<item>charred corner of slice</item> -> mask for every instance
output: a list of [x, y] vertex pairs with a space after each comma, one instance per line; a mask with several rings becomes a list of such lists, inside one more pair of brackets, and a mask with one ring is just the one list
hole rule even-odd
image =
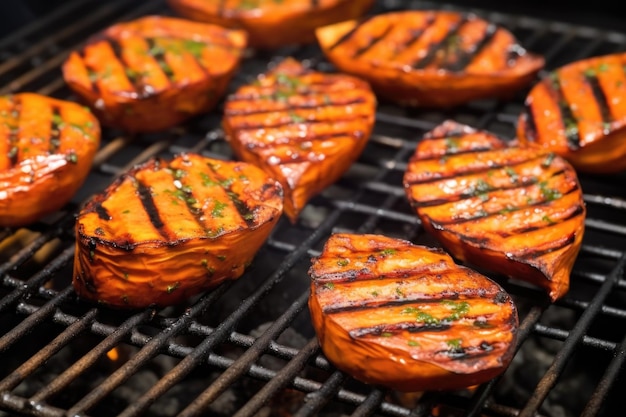
[[312, 321], [324, 353], [335, 366], [361, 381], [402, 391], [447, 390], [460, 389], [487, 381], [505, 371], [513, 356], [518, 330], [518, 314], [513, 300], [498, 284], [475, 271], [456, 264], [451, 257], [441, 250], [412, 244], [408, 241], [377, 235], [339, 233], [329, 237], [320, 255], [313, 259], [309, 272], [311, 283], [309, 305]]
[[436, 134], [428, 133], [418, 145], [407, 167], [403, 181], [407, 197], [426, 229], [456, 258], [490, 271], [499, 273], [543, 288], [553, 301], [565, 295], [569, 288], [569, 276], [581, 247], [585, 226], [586, 209], [576, 171], [565, 159], [537, 145], [510, 143], [489, 132], [471, 129], [453, 122], [448, 122], [434, 129]]
[[76, 224], [76, 247], [73, 285], [81, 298], [117, 308], [143, 308], [151, 305], [166, 306], [180, 303], [227, 280], [238, 279], [252, 262], [282, 213], [282, 186], [255, 166], [242, 162], [218, 160], [191, 153], [177, 155], [170, 160], [153, 159], [134, 167], [116, 180], [103, 192], [94, 196], [79, 213]]
[[301, 211], [310, 199], [338, 180], [360, 155], [370, 137], [375, 119], [376, 99], [367, 82], [352, 76], [334, 73], [324, 73], [305, 68], [300, 62], [288, 57], [266, 73], [260, 75], [255, 82], [243, 86], [227, 98], [224, 111], [223, 124], [226, 138], [239, 159], [256, 165], [281, 182], [285, 195], [285, 213], [291, 222], [295, 223]]

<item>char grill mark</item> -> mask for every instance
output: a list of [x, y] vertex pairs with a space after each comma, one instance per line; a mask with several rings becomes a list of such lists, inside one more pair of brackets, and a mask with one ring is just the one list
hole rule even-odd
[[[584, 210], [580, 204], [569, 208], [569, 213], [558, 220], [551, 220], [541, 219], [541, 224], [526, 224], [523, 228], [514, 229], [500, 230], [496, 232], [498, 236], [504, 238], [531, 232], [535, 230], [555, 227], [560, 223], [570, 220], [583, 214]], [[474, 227], [479, 228], [481, 223], [491, 217], [503, 214], [500, 210], [495, 212], [486, 212], [479, 217], [463, 218], [442, 222], [432, 222], [439, 227], [466, 224], [470, 227]], [[528, 208], [544, 206], [551, 203], [546, 200], [518, 207], [508, 212], [510, 212], [522, 210]], [[577, 191], [579, 187], [574, 187], [566, 192], [568, 194]], [[473, 239], [468, 237], [468, 241]]]
[[250, 110], [228, 110], [225, 114], [229, 116], [239, 116], [258, 115], [268, 113], [301, 110], [319, 109], [324, 107], [335, 106], [345, 106], [365, 103], [365, 100], [362, 96], [351, 100], [333, 102], [329, 100], [320, 105], [319, 103], [308, 103], [297, 105], [290, 105], [284, 109], [260, 109], [258, 110], [253, 108]]
[[[173, 182], [178, 192], [181, 193], [182, 198], [181, 199], [185, 201], [185, 206], [195, 220], [198, 225], [202, 227], [205, 232], [208, 232], [201, 219], [203, 214], [201, 210], [193, 205], [197, 202], [197, 198], [194, 197], [191, 187], [184, 185], [180, 177], [184, 175], [180, 175], [180, 170], [171, 170]], [[187, 174], [185, 170], [185, 176]]]
[[601, 113], [604, 126], [610, 124], [613, 120], [608, 103], [608, 101], [603, 89], [598, 80], [597, 75], [589, 73], [585, 73], [584, 76], [592, 91], [595, 100]]
[[369, 336], [384, 337], [389, 337], [403, 331], [407, 331], [413, 333], [428, 331], [446, 331], [452, 327], [449, 323], [441, 322], [434, 324], [414, 321], [412, 322], [407, 322], [392, 324], [385, 324], [369, 327], [363, 327], [351, 330], [349, 333], [352, 338], [356, 339]]
[[438, 51], [440, 51], [442, 47], [446, 47], [454, 41], [458, 35], [458, 33], [462, 26], [467, 22], [467, 18], [464, 17], [450, 27], [447, 34], [438, 42], [433, 43], [428, 46], [428, 50], [425, 56], [416, 61], [411, 66], [416, 69], [423, 69], [433, 62], [437, 55]]
[[274, 128], [278, 128], [291, 125], [308, 125], [326, 123], [330, 123], [340, 121], [352, 121], [366, 118], [368, 116], [361, 115], [357, 115], [337, 120], [338, 119], [330, 120], [307, 120], [297, 121], [293, 120], [293, 115], [289, 115], [292, 119], [287, 121], [269, 125], [263, 123], [257, 124], [243, 124], [237, 127], [237, 129], [243, 131], [248, 130], [265, 129]]
[[482, 51], [491, 41], [496, 33], [498, 28], [496, 24], [490, 23], [486, 28], [482, 38], [469, 50], [464, 50], [459, 52], [457, 60], [442, 66], [442, 68], [450, 71], [457, 72], [463, 71], [467, 66], [471, 64], [474, 58], [479, 55]]
[[52, 110], [52, 114], [50, 131], [49, 144], [49, 152], [52, 154], [56, 152], [59, 149], [61, 140], [61, 131], [63, 127], [64, 123], [61, 115], [59, 107], [53, 105]]
[[227, 195], [243, 221], [250, 227], [254, 225], [255, 219], [254, 213], [246, 203], [240, 199], [238, 195], [233, 191], [231, 185], [232, 185], [232, 181], [219, 175], [218, 170], [215, 166], [209, 165], [209, 167], [214, 176], [213, 180], [221, 187]]
[[123, 58], [122, 48], [120, 44], [117, 40], [113, 38], [108, 37], [104, 40], [110, 45], [116, 59], [120, 64], [124, 70], [125, 75], [133, 87], [135, 91], [133, 92], [139, 92], [143, 91], [143, 86], [140, 79], [127, 64]]
[[95, 205], [95, 211], [98, 216], [99, 219], [106, 221], [110, 221], [112, 218], [110, 214], [106, 208], [100, 203], [99, 203]]
[[389, 24], [386, 28], [381, 34], [370, 39], [368, 44], [356, 50], [352, 58], [357, 58], [365, 53], [375, 45], [387, 36], [393, 29], [393, 25]]
[[227, 0], [220, 0], [218, 4], [217, 14], [220, 16], [224, 14], [225, 9], [225, 5]]
[[550, 74], [550, 89], [553, 99], [556, 103], [559, 109], [563, 126], [569, 149], [573, 151], [580, 148], [580, 138], [577, 120], [573, 114], [569, 104], [565, 99], [562, 90], [561, 82], [557, 73], [554, 72]]
[[329, 47], [329, 52], [336, 48], [340, 45], [346, 42], [368, 21], [375, 16], [368, 16], [361, 19], [356, 23], [354, 27], [337, 40], [334, 44]]
[[[476, 169], [471, 169], [467, 168], [453, 172], [446, 176], [432, 176], [422, 180], [406, 181], [407, 185], [415, 185], [433, 183], [448, 179], [452, 179], [462, 175], [470, 175], [484, 173], [495, 170], [511, 168], [519, 164], [522, 164], [537, 159], [541, 159], [545, 160], [547, 156], [543, 155], [535, 158], [529, 159], [518, 160], [514, 163], [486, 164], [483, 166]], [[493, 150], [493, 148], [484, 148], [473, 151], [451, 153], [443, 155], [442, 157], [460, 156], [464, 154], [475, 154], [489, 152]], [[422, 159], [417, 158], [413, 161], [435, 161], [439, 159], [430, 158]], [[528, 182], [524, 182], [524, 185], [528, 185]]]
[[146, 43], [147, 41], [149, 47], [148, 52], [157, 62], [160, 68], [170, 81], [172, 81], [174, 74], [171, 68], [167, 62], [165, 55], [165, 51], [161, 46], [157, 45], [155, 39], [151, 38], [146, 38]]
[[151, 223], [161, 236], [168, 241], [173, 240], [170, 238], [174, 235], [167, 230], [165, 225], [161, 218], [152, 196], [151, 189], [149, 186], [143, 183], [133, 176], [131, 179], [137, 190], [137, 194], [143, 207], [147, 214]]
[[524, 124], [525, 134], [526, 138], [530, 141], [535, 141], [537, 137], [537, 129], [535, 120], [534, 115], [534, 110], [532, 104], [526, 103], [524, 107], [525, 126]]
[[411, 35], [405, 43], [397, 45], [395, 50], [393, 56], [397, 56], [401, 53], [410, 48], [414, 43], [418, 41], [427, 29], [432, 25], [435, 20], [435, 14], [429, 14], [423, 27], [416, 29], [411, 29]]

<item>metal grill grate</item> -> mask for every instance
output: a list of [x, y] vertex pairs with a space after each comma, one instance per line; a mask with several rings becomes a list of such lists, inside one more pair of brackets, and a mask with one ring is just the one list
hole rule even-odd
[[[244, 277], [180, 306], [135, 312], [112, 311], [77, 301], [70, 285], [73, 254], [73, 216], [85, 199], [101, 190], [126, 169], [153, 156], [167, 156], [184, 151], [225, 159], [234, 157], [221, 135], [219, 110], [180, 127], [158, 134], [129, 136], [114, 130], [104, 130], [103, 143], [86, 183], [64, 210], [27, 228], [0, 230], [0, 411], [0, 417], [9, 413], [37, 416], [188, 416], [195, 415], [238, 416], [288, 415], [297, 416], [452, 416], [617, 415], [625, 385], [622, 370], [626, 349], [626, 281], [624, 274], [626, 243], [626, 199], [623, 176], [580, 176], [588, 211], [585, 239], [572, 276], [571, 293], [553, 305], [546, 304], [539, 290], [493, 275], [514, 297], [520, 311], [521, 328], [518, 351], [512, 365], [501, 378], [474, 389], [448, 393], [400, 394], [366, 386], [335, 370], [320, 353], [306, 309], [309, 259], [317, 254], [330, 233], [340, 231], [378, 233], [434, 246], [436, 242], [426, 234], [407, 203], [400, 180], [419, 136], [449, 118], [511, 138], [525, 92], [508, 101], [485, 100], [445, 112], [404, 109], [381, 102], [374, 134], [364, 153], [343, 178], [312, 200], [295, 226], [282, 219]], [[147, 2], [72, 0], [49, 15], [0, 40], [0, 93], [32, 91], [74, 101], [60, 75], [60, 65], [69, 52], [93, 33], [115, 22], [153, 13], [172, 14], [163, 0]], [[548, 69], [589, 56], [621, 51], [626, 47], [626, 35], [498, 13], [476, 12], [512, 30], [526, 48], [545, 55]], [[273, 54], [256, 53], [247, 57], [231, 88], [246, 82], [285, 56], [294, 56], [322, 70], [333, 71], [316, 46], [283, 49]], [[378, 1], [377, 12], [405, 7], [424, 8], [441, 6], [424, 2]]]

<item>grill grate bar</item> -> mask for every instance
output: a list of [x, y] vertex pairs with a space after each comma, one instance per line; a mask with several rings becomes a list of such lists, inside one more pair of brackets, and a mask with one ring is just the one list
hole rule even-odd
[[626, 360], [626, 336], [618, 347], [614, 352], [614, 357], [610, 364], [606, 368], [606, 370], [582, 413], [581, 412], [581, 417], [593, 417], [597, 415], [603, 404], [607, 395], [612, 388], [614, 383], [622, 369]]
[[[273, 379], [268, 382], [242, 407], [232, 417], [249, 417], [254, 415], [266, 402], [270, 398], [289, 384], [303, 368], [312, 356], [319, 351], [319, 347], [317, 339], [313, 338], [300, 351]], [[203, 406], [200, 402], [194, 401], [191, 405], [182, 411], [178, 417], [189, 417], [199, 415]]]
[[[202, 393], [205, 401], [210, 402], [216, 398], [229, 386], [236, 380], [246, 373], [250, 366], [254, 362], [264, 353], [272, 339], [276, 338], [292, 321], [294, 317], [302, 311], [308, 298], [306, 292], [279, 318], [275, 320], [269, 328], [224, 372]], [[188, 374], [195, 367], [195, 363], [202, 361], [216, 342], [214, 338], [208, 337], [190, 353], [174, 368], [147, 392], [123, 411], [119, 417], [127, 417], [138, 415], [145, 410], [164, 393]]]
[[69, 261], [73, 259], [74, 253], [74, 247], [69, 247], [62, 252], [58, 257], [48, 264], [47, 268], [43, 269], [19, 287], [14, 289], [11, 293], [3, 297], [0, 301], [0, 312], [2, 312], [17, 302], [24, 299], [29, 294], [51, 278], [52, 275], [66, 265]]
[[34, 372], [40, 366], [64, 346], [80, 334], [84, 332], [94, 320], [97, 314], [97, 309], [92, 309], [79, 319], [69, 326], [54, 339], [27, 361], [23, 363], [20, 367], [10, 374], [0, 382], [0, 392], [8, 391], [15, 387], [24, 379]]
[[364, 417], [371, 416], [376, 410], [382, 402], [384, 396], [384, 392], [379, 389], [373, 389], [366, 398], [356, 409], [351, 415], [351, 417]]
[[47, 49], [55, 46], [59, 42], [74, 35], [78, 32], [82, 32], [87, 31], [96, 26], [97, 22], [102, 20], [104, 24], [112, 19], [113, 15], [118, 9], [122, 9], [125, 5], [121, 0], [114, 3], [107, 2], [94, 13], [86, 16], [71, 26], [67, 26], [60, 30], [56, 30], [49, 36], [25, 50], [21, 52], [18, 58], [10, 59], [0, 63], [0, 76], [24, 63], [27, 63], [29, 59], [44, 55]]
[[335, 371], [330, 375], [319, 389], [307, 394], [306, 398], [303, 405], [292, 417], [309, 417], [315, 415], [334, 397], [336, 396], [342, 385], [346, 381], [347, 377], [345, 374], [339, 371]]
[[[470, 404], [463, 415], [463, 417], [475, 417], [480, 416], [484, 406], [496, 385], [502, 377], [502, 375], [478, 387], [471, 400]], [[516, 346], [516, 351], [520, 349], [525, 340], [529, 337], [536, 326], [547, 306], [545, 305], [531, 308], [520, 325], [519, 324]]]
[[86, 2], [82, 0], [65, 1], [63, 4], [48, 14], [6, 36], [0, 40], [0, 49], [2, 49], [13, 45], [21, 40], [28, 38], [29, 36], [38, 31], [49, 26], [52, 32], [59, 25], [56, 21], [66, 16], [71, 15], [81, 6]]
[[608, 276], [594, 297], [591, 304], [582, 315], [559, 351], [556, 355], [554, 361], [537, 386], [536, 390], [529, 399], [524, 407], [520, 412], [519, 417], [533, 417], [556, 382], [556, 380], [563, 370], [568, 360], [587, 330], [593, 320], [600, 311], [603, 303], [613, 288], [619, 278], [623, 273], [624, 265], [626, 262], [626, 254], [613, 271]]
[[[74, 49], [83, 45], [86, 42], [84, 41], [79, 44], [59, 51], [44, 63], [33, 68], [29, 71], [22, 73], [16, 77], [9, 83], [0, 89], [0, 95], [8, 94], [29, 89], [29, 85], [39, 78], [43, 78], [44, 74], [56, 71], [59, 67], [67, 58]], [[130, 20], [139, 16], [156, 11], [160, 5], [156, 5], [152, 2], [148, 2], [130, 12], [120, 17], [120, 20]]]
[[197, 316], [218, 299], [226, 289], [226, 286], [221, 286], [215, 291], [210, 293], [193, 306], [173, 324], [150, 339], [136, 355], [130, 359], [121, 367], [109, 376], [96, 388], [84, 397], [67, 412], [71, 415], [79, 414], [91, 408], [136, 372], [142, 366], [155, 356], [169, 340], [187, 328], [190, 324], [193, 317]]
[[[0, 338], [0, 352], [6, 351], [13, 344], [35, 328], [35, 326], [42, 322], [47, 317], [54, 314], [59, 305], [67, 299], [73, 292], [73, 288], [68, 287], [60, 293], [53, 300], [48, 302], [45, 306], [39, 308], [31, 315]], [[2, 390], [2, 385], [0, 382], [0, 390]]]
[[43, 401], [57, 394], [95, 363], [101, 357], [117, 345], [137, 326], [153, 317], [155, 313], [155, 309], [149, 309], [132, 316], [119, 326], [114, 331], [95, 347], [47, 385], [30, 399], [30, 402], [40, 407], [44, 406]]

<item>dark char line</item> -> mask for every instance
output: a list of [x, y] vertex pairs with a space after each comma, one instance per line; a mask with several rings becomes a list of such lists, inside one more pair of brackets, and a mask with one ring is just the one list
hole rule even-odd
[[365, 103], [365, 98], [359, 97], [345, 102], [333, 102], [331, 101], [327, 103], [319, 104], [310, 103], [298, 105], [292, 105], [282, 109], [263, 109], [255, 110], [257, 109], [247, 110], [228, 110], [225, 114], [229, 116], [242, 116], [257, 115], [269, 113], [281, 112], [297, 110], [316, 109], [333, 106], [347, 106], [349, 105]]
[[150, 187], [139, 181], [136, 177], [132, 177], [133, 182], [137, 190], [139, 198], [148, 216], [151, 223], [160, 234], [169, 241], [169, 236], [165, 229], [165, 225], [160, 217], [158, 210], [152, 197]]
[[412, 64], [412, 67], [416, 69], [422, 69], [429, 65], [433, 61], [441, 47], [451, 40], [450, 39], [456, 36], [462, 26], [467, 22], [467, 18], [463, 17], [457, 22], [449, 28], [448, 33], [438, 42], [433, 43], [428, 46], [428, 50], [426, 55]]
[[607, 124], [612, 122], [613, 118], [611, 114], [606, 95], [600, 84], [598, 79], [596, 75], [585, 74], [585, 78], [591, 89], [595, 100], [602, 116], [603, 123]]
[[58, 150], [60, 146], [61, 136], [61, 130], [63, 123], [61, 120], [60, 108], [57, 106], [52, 106], [52, 114], [50, 130], [49, 145], [49, 152], [54, 153]]
[[[560, 81], [556, 72], [553, 72], [551, 76], [551, 90], [554, 94], [552, 96], [558, 106], [561, 116], [561, 120], [564, 127], [568, 148], [572, 150], [576, 150], [580, 148], [580, 138], [577, 119], [574, 116], [568, 102], [565, 99]], [[568, 129], [568, 124], [570, 125]]]
[[486, 28], [482, 38], [468, 51], [464, 50], [459, 52], [458, 59], [455, 61], [444, 65], [442, 68], [450, 71], [457, 72], [463, 71], [484, 48], [490, 43], [498, 29], [497, 25], [490, 23]]
[[374, 17], [373, 14], [372, 16], [368, 16], [364, 18], [357, 22], [355, 26], [349, 31], [342, 36], [342, 37], [338, 39], [338, 41], [329, 47], [329, 51], [331, 51], [343, 43], [344, 43], [352, 37], [365, 23]]

